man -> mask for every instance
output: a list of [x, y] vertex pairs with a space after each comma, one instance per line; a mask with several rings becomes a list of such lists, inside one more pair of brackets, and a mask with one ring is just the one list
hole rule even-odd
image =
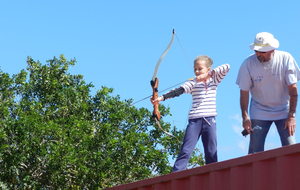
[[[243, 121], [243, 127], [250, 135], [249, 154], [261, 151], [264, 151], [264, 147], [266, 136], [272, 123], [274, 122], [277, 128], [280, 138], [282, 146], [296, 144], [295, 139], [296, 119], [295, 117], [298, 93], [297, 95], [297, 81], [300, 80], [300, 70], [293, 57], [287, 52], [276, 50], [279, 46], [279, 41], [271, 34], [266, 32], [262, 32], [257, 34], [254, 40], [254, 43], [250, 45], [250, 49], [254, 50], [254, 54], [249, 56], [243, 63], [240, 68], [236, 82], [240, 89], [240, 103]], [[250, 116], [248, 113], [249, 91], [251, 95], [250, 110]]]

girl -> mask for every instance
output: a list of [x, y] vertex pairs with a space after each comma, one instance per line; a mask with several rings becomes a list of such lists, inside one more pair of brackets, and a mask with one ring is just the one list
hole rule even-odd
[[186, 169], [190, 157], [195, 147], [200, 136], [204, 147], [205, 160], [206, 164], [212, 163], [218, 161], [217, 156], [216, 122], [215, 118], [217, 114], [216, 109], [216, 94], [217, 86], [228, 72], [231, 67], [227, 64], [222, 65], [212, 70], [211, 69], [213, 62], [211, 58], [205, 55], [203, 56], [198, 56], [194, 61], [194, 72], [196, 76], [195, 78], [186, 82], [178, 88], [174, 89], [152, 101], [152, 103], [162, 101], [179, 96], [184, 93], [192, 94], [192, 107], [189, 112], [188, 123], [180, 152], [173, 166], [173, 172]]

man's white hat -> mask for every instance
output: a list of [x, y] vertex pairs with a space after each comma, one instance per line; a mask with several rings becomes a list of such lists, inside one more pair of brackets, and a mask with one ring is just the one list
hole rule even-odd
[[262, 32], [257, 34], [254, 40], [254, 44], [253, 42], [250, 46], [250, 49], [261, 52], [267, 52], [275, 49], [279, 47], [279, 41], [270, 33], [266, 32]]

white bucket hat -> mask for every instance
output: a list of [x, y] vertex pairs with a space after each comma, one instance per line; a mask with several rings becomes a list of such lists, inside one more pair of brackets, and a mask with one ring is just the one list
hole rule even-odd
[[279, 47], [279, 41], [276, 39], [274, 37], [271, 33], [266, 32], [262, 32], [257, 34], [254, 40], [254, 41], [255, 42], [250, 45], [250, 49], [261, 52], [267, 52], [275, 49]]

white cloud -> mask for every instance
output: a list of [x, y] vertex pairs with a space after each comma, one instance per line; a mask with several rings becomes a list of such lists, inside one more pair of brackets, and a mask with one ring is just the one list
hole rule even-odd
[[265, 145], [265, 150], [269, 150], [281, 147], [281, 144], [278, 142], [266, 142]]
[[237, 113], [235, 114], [231, 116], [230, 115], [230, 119], [232, 119], [234, 124], [231, 126], [231, 127], [235, 133], [236, 134], [239, 136], [241, 135], [242, 127], [242, 119], [240, 115], [240, 114]]
[[242, 127], [239, 125], [232, 125], [232, 128], [236, 135], [237, 134], [240, 136], [241, 135]]
[[237, 113], [233, 115], [229, 118], [232, 119], [237, 122], [241, 124], [242, 122], [242, 118], [240, 114]]
[[273, 124], [270, 128], [269, 133], [267, 134], [271, 134], [269, 135], [273, 137], [278, 135], [277, 129], [275, 125]]
[[247, 153], [248, 151], [248, 145], [249, 143], [245, 140], [241, 140], [240, 142], [239, 140], [238, 147], [243, 153]]
[[247, 154], [248, 152], [249, 141], [249, 137], [247, 138], [246, 136], [246, 138], [242, 136], [241, 131], [243, 130], [242, 123], [242, 118], [240, 114], [237, 113], [233, 115], [229, 118], [233, 120], [233, 124], [231, 126], [232, 129], [236, 135], [234, 141], [238, 143], [233, 146], [237, 146], [235, 148], [241, 152], [241, 154]]

